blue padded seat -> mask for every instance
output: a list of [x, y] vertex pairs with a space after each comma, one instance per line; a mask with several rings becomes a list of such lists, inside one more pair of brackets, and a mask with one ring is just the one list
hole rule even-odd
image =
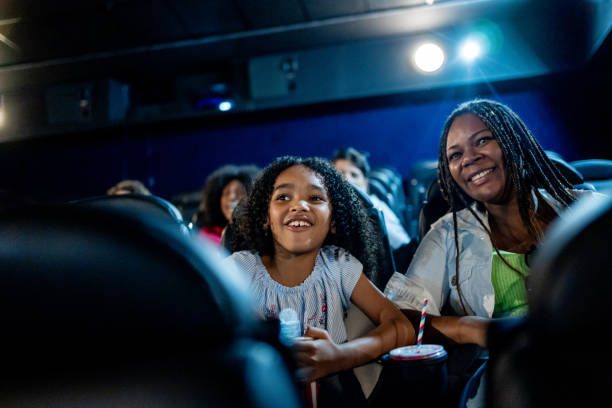
[[593, 186], [595, 190], [610, 195], [612, 194], [612, 160], [600, 159], [588, 159], [584, 160], [580, 160], [571, 162], [572, 165], [583, 175], [585, 182]]

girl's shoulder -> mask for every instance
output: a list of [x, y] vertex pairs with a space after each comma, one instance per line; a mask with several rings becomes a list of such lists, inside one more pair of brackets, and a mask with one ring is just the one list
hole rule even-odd
[[233, 253], [226, 258], [226, 260], [230, 261], [244, 269], [251, 269], [261, 264], [261, 259], [258, 253], [254, 251], [246, 250], [238, 251]]
[[345, 264], [349, 264], [360, 263], [349, 251], [341, 247], [333, 245], [327, 245], [322, 247], [320, 252], [320, 256], [326, 260], [336, 263]]

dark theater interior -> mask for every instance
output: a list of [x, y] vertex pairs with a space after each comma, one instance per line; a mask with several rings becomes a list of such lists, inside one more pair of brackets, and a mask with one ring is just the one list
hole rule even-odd
[[[527, 121], [548, 149], [558, 151], [565, 159], [610, 158], [609, 135], [610, 7], [607, 1], [435, 1], [431, 6], [420, 0], [346, 1], [267, 0], [263, 1], [3, 1], [0, 11], [0, 88], [4, 113], [0, 150], [4, 188], [44, 199], [65, 200], [96, 194], [123, 178], [139, 178], [164, 198], [200, 189], [207, 174], [227, 160], [264, 164], [280, 154], [329, 156], [336, 147], [351, 144], [370, 152], [373, 164], [393, 166], [406, 178], [416, 161], [434, 158], [443, 117], [459, 102], [474, 97], [497, 97], [511, 104]], [[435, 40], [446, 49], [446, 64], [436, 73], [419, 73], [410, 63], [410, 52], [420, 41]], [[472, 34], [486, 39], [488, 54], [468, 65], [456, 55], [461, 42]]]
[[[197, 243], [193, 230], [207, 177], [227, 163], [264, 167], [281, 155], [330, 158], [336, 150], [350, 146], [366, 153], [372, 172], [370, 188], [394, 210], [413, 242], [408, 256], [400, 257], [386, 244], [389, 273], [404, 272], [429, 225], [449, 209], [437, 191], [443, 210], [423, 227], [423, 207], [434, 200], [440, 139], [447, 116], [461, 103], [478, 97], [502, 102], [516, 112], [572, 185], [606, 195], [612, 194], [612, 0], [0, 0], [0, 235], [0, 283], [0, 320], [8, 333], [5, 345], [22, 351], [9, 357], [0, 388], [0, 406], [318, 406], [312, 396], [305, 400], [291, 373], [294, 362], [284, 346], [250, 319], [244, 286], [225, 275], [216, 246]], [[511, 354], [523, 363], [530, 360], [520, 342], [527, 335], [510, 324], [500, 328], [500, 338], [519, 338], [515, 344], [499, 342], [490, 351], [491, 387], [479, 394], [486, 407], [552, 406], [562, 400], [536, 396], [517, 380], [525, 366], [513, 366], [508, 390], [500, 386]], [[475, 395], [485, 364], [460, 381], [463, 388], [443, 406], [463, 408]], [[107, 190], [122, 180], [139, 180], [150, 198], [108, 200]], [[606, 351], [595, 383], [605, 401], [610, 384], [612, 357]], [[557, 241], [560, 255], [576, 249], [569, 237], [594, 237], [576, 227]], [[583, 294], [595, 310], [611, 310], [598, 299], [585, 288]], [[595, 257], [587, 262], [592, 270], [609, 268], [609, 262]], [[611, 219], [608, 200], [607, 210], [593, 210], [602, 226]], [[609, 278], [593, 278], [589, 287], [609, 287]], [[92, 359], [87, 345], [107, 348]], [[343, 407], [341, 400], [329, 405], [322, 399], [319, 406]], [[611, 323], [609, 317], [597, 317], [593, 324]], [[535, 316], [548, 308], [529, 305]], [[555, 264], [542, 259], [537, 271]], [[123, 347], [119, 333], [132, 338]], [[503, 392], [530, 396], [510, 399]], [[580, 284], [569, 280], [568, 286], [583, 289]], [[591, 249], [606, 252], [600, 242]], [[543, 364], [532, 372], [546, 372]]]

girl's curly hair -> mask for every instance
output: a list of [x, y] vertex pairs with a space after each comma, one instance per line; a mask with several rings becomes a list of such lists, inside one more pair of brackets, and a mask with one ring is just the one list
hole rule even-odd
[[217, 226], [223, 228], [229, 223], [222, 212], [220, 202], [223, 190], [231, 181], [236, 180], [240, 181], [243, 185], [248, 193], [256, 176], [260, 169], [254, 165], [235, 165], [231, 164], [222, 166], [209, 175], [202, 192], [200, 204], [198, 210], [194, 215], [192, 222], [199, 228]]
[[303, 158], [292, 156], [284, 156], [278, 158], [264, 169], [254, 183], [253, 188], [244, 207], [234, 212], [233, 224], [235, 228], [236, 238], [232, 243], [231, 251], [249, 250], [255, 251], [261, 256], [266, 255], [270, 256], [274, 255], [274, 243], [269, 227], [265, 228], [268, 220], [269, 206], [275, 181], [284, 170], [294, 166], [304, 166], [310, 169], [320, 177], [329, 197], [332, 209], [332, 221], [335, 227], [335, 233], [329, 233], [322, 245], [334, 245], [346, 249], [363, 264], [366, 276], [374, 281], [378, 270], [377, 252], [380, 244], [372, 224], [360, 200], [357, 196], [352, 187], [333, 166], [328, 160], [314, 157], [308, 158]]

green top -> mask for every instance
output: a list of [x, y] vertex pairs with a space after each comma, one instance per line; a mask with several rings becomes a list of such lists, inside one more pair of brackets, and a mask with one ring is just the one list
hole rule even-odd
[[[525, 280], [529, 273], [529, 267], [525, 261], [525, 254], [515, 253], [500, 250], [499, 252], [507, 263], [517, 270], [513, 270], [501, 260], [499, 255], [494, 250], [492, 261], [492, 280], [495, 296], [495, 304], [493, 317], [521, 316], [526, 314], [528, 309], [527, 300], [527, 294]], [[516, 272], [520, 271], [520, 275]]]

